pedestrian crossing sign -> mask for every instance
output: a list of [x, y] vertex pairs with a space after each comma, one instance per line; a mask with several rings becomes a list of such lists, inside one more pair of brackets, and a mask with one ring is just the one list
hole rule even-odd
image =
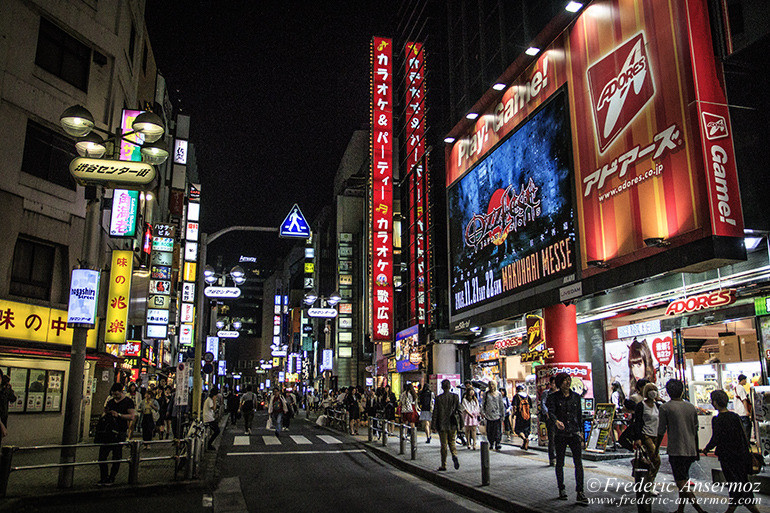
[[282, 223], [279, 232], [279, 236], [283, 238], [303, 238], [308, 239], [311, 235], [311, 230], [306, 220], [296, 203], [293, 207]]

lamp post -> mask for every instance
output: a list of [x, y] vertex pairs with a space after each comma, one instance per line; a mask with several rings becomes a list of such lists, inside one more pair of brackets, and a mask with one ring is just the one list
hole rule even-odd
[[[337, 316], [336, 306], [341, 300], [340, 294], [336, 291], [326, 296], [319, 296], [315, 290], [309, 290], [304, 297], [304, 302], [308, 307], [308, 317], [324, 318], [324, 326], [325, 340], [324, 349], [327, 350], [331, 349], [331, 333], [330, 320]], [[320, 298], [322, 308], [318, 309], [312, 307]], [[324, 382], [324, 390], [326, 387], [326, 382]], [[323, 369], [331, 371], [330, 369]]]
[[[77, 105], [66, 109], [60, 117], [60, 124], [66, 133], [77, 138], [75, 145], [76, 150], [81, 157], [102, 158], [108, 151], [107, 143], [111, 143], [112, 149], [109, 156], [113, 156], [121, 140], [137, 146], [137, 142], [129, 141], [124, 137], [133, 134], [142, 134], [146, 143], [142, 145], [141, 153], [145, 162], [151, 165], [163, 164], [169, 153], [160, 139], [166, 131], [161, 120], [155, 113], [144, 112], [134, 120], [131, 133], [123, 134], [118, 131], [114, 133], [97, 128], [92, 115], [85, 107]], [[80, 419], [82, 412], [83, 386], [88, 328], [74, 326], [62, 434], [62, 446], [72, 446], [62, 448], [60, 455], [60, 463], [73, 463], [75, 459], [75, 449], [79, 436]], [[99, 268], [100, 224], [100, 204], [101, 190], [98, 195], [87, 202], [81, 268]], [[72, 486], [74, 466], [60, 467], [58, 483], [59, 488], [68, 488]], [[95, 132], [100, 132], [108, 136], [106, 140]], [[101, 188], [100, 183], [94, 183], [95, 186]]]

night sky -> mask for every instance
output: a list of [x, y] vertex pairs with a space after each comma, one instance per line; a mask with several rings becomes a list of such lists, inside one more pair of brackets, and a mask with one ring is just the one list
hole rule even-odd
[[[323, 206], [332, 200], [332, 181], [352, 131], [368, 125], [369, 40], [373, 34], [392, 36], [387, 21], [395, 2], [219, 1], [147, 1], [146, 20], [159, 72], [166, 78], [174, 106], [191, 117], [191, 140], [194, 144], [202, 188], [202, 229], [209, 234], [231, 225], [278, 226], [296, 201], [310, 223]], [[268, 267], [286, 254], [292, 243], [279, 241], [276, 235], [237, 234], [224, 236], [209, 248], [209, 263], [218, 253], [235, 258], [240, 254], [255, 256]]]

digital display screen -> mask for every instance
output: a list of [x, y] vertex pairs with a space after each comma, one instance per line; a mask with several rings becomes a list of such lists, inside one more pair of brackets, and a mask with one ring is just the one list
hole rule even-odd
[[449, 231], [452, 314], [457, 314], [575, 272], [574, 231], [573, 225], [571, 139], [566, 91], [562, 90], [555, 95], [448, 190]]

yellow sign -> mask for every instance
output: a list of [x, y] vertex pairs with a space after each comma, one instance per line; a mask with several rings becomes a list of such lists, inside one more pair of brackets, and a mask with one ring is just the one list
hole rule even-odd
[[155, 178], [156, 172], [153, 166], [143, 162], [125, 161], [120, 161], [82, 157], [78, 157], [72, 160], [69, 167], [70, 172], [76, 182], [82, 185], [103, 185], [108, 188], [122, 188], [145, 189]]
[[[67, 325], [67, 311], [9, 301], [0, 300], [0, 337], [14, 339], [71, 346], [74, 330]], [[98, 323], [95, 328], [88, 331], [87, 348], [96, 349]]]
[[313, 273], [314, 271], [314, 263], [312, 262], [306, 262], [304, 265], [304, 272], [307, 273]]
[[105, 333], [105, 344], [122, 344], [126, 342], [129, 299], [133, 264], [133, 251], [113, 250], [112, 257], [109, 289], [108, 294]]
[[280, 365], [280, 358], [276, 357], [274, 357], [272, 363], [273, 367], [279, 367]]
[[189, 282], [195, 282], [196, 280], [197, 264], [193, 262], [184, 262], [184, 276], [183, 280]]

